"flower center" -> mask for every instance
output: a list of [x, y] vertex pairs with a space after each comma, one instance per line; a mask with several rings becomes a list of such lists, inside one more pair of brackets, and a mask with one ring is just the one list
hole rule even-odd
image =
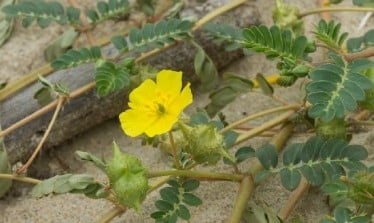
[[162, 104], [158, 103], [157, 102], [158, 107], [158, 111], [160, 114], [164, 114], [166, 110], [164, 106]]

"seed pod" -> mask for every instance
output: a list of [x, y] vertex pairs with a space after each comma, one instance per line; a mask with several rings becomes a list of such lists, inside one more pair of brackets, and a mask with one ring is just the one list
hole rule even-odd
[[362, 171], [363, 172], [358, 172], [353, 176], [352, 180], [349, 181], [348, 184], [350, 188], [348, 192], [348, 197], [360, 204], [366, 204], [370, 205], [374, 208], [374, 198], [373, 200], [374, 192], [374, 172]]
[[192, 155], [194, 160], [199, 163], [203, 163], [214, 164], [218, 162], [223, 156], [231, 160], [234, 160], [227, 153], [224, 148], [224, 140], [222, 135], [218, 133], [216, 128], [212, 125], [199, 125], [192, 127], [181, 123], [180, 126], [182, 132], [188, 143], [186, 145], [183, 149], [186, 152]]
[[316, 121], [316, 131], [317, 135], [319, 135], [327, 139], [334, 138], [340, 138], [345, 140], [347, 139], [347, 135], [345, 122], [344, 119], [343, 119], [336, 118], [328, 122], [323, 122], [319, 120]]
[[282, 76], [284, 75], [280, 76], [277, 80], [277, 84], [284, 87], [288, 87], [295, 83], [295, 81], [298, 79], [294, 76]]
[[107, 163], [106, 172], [110, 182], [111, 187], [114, 192], [119, 203], [126, 206], [139, 210], [140, 205], [145, 198], [147, 191], [149, 188], [148, 183], [148, 179], [146, 176], [146, 171], [139, 160], [134, 156], [128, 154], [124, 154], [119, 150], [118, 146], [114, 143], [113, 148], [113, 157], [111, 161]]

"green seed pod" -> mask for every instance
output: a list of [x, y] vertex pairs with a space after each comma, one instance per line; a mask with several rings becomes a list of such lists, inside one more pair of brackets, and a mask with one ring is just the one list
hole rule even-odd
[[183, 149], [186, 152], [192, 155], [194, 160], [199, 163], [203, 163], [214, 164], [218, 162], [223, 156], [231, 160], [234, 160], [227, 153], [224, 149], [224, 140], [222, 135], [218, 133], [215, 127], [211, 125], [199, 125], [192, 127], [185, 124], [180, 123], [180, 127], [182, 132], [188, 143], [186, 145]]
[[296, 82], [297, 78], [294, 76], [280, 76], [277, 81], [277, 84], [284, 87], [288, 87], [292, 85]]
[[276, 0], [276, 7], [273, 11], [273, 20], [276, 25], [283, 29], [291, 29], [296, 36], [301, 35], [304, 33], [304, 24], [303, 20], [299, 18], [299, 11], [297, 7], [287, 4], [284, 3], [283, 0]]
[[298, 77], [304, 77], [309, 73], [310, 69], [311, 68], [307, 66], [302, 64], [300, 64], [298, 65], [292, 69], [291, 73]]
[[347, 139], [346, 124], [344, 120], [345, 119], [336, 118], [328, 122], [323, 122], [319, 120], [316, 120], [316, 131], [317, 135], [321, 136], [327, 139], [334, 138], [340, 138], [345, 140]]
[[145, 198], [147, 191], [149, 188], [148, 183], [148, 179], [146, 176], [146, 171], [139, 160], [135, 157], [128, 154], [124, 154], [119, 150], [118, 146], [114, 143], [113, 148], [113, 159], [107, 163], [106, 172], [110, 182], [111, 187], [113, 190], [120, 204], [139, 210], [140, 205]]
[[347, 183], [351, 186], [348, 192], [348, 197], [360, 204], [366, 204], [370, 205], [374, 207], [374, 172], [370, 172], [364, 171], [363, 172], [359, 172], [354, 175], [351, 181]]

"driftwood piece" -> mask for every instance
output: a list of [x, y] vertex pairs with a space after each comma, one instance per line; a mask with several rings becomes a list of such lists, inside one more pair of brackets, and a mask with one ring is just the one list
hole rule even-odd
[[[105, 97], [100, 98], [94, 90], [92, 90], [79, 97], [72, 99], [65, 104], [52, 131], [44, 145], [45, 148], [55, 146], [72, 137], [100, 123], [116, 116], [125, 109], [128, 92], [118, 92]], [[51, 118], [53, 111], [20, 128], [5, 137], [4, 141], [12, 164], [18, 161], [24, 161], [31, 154], [43, 135]], [[40, 108], [36, 100], [33, 99], [34, 92], [42, 86], [38, 83], [35, 83], [9, 98], [2, 103], [0, 109], [1, 124], [4, 129], [19, 120], [29, 115]], [[161, 53], [145, 62], [158, 68], [170, 68], [174, 70], [182, 70], [187, 77], [194, 76], [193, 61], [195, 50], [192, 46], [187, 43], [182, 43]], [[75, 68], [55, 72], [47, 77], [51, 82], [58, 82], [66, 84], [71, 91], [93, 81], [93, 65], [83, 65]], [[259, 24], [259, 13], [256, 7], [248, 3], [237, 8], [218, 17], [214, 22], [222, 22], [242, 27], [246, 27]], [[206, 37], [200, 33], [195, 33], [197, 40], [203, 47], [216, 65], [218, 69], [222, 68], [242, 56], [241, 51], [227, 52], [221, 47], [215, 44]], [[228, 0], [209, 0], [201, 6], [185, 9], [182, 13], [186, 15], [193, 15], [200, 18], [215, 8], [223, 4], [228, 4]], [[104, 50], [111, 54], [116, 51], [110, 46]]]

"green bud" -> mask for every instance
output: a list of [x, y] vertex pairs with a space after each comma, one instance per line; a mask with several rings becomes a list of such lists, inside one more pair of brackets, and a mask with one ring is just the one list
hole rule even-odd
[[277, 81], [277, 84], [284, 87], [288, 87], [292, 85], [296, 82], [297, 78], [294, 76], [283, 76], [283, 75], [279, 77]]
[[188, 142], [184, 148], [183, 147], [184, 151], [192, 155], [194, 160], [199, 163], [203, 163], [214, 164], [218, 162], [223, 156], [231, 160], [235, 160], [230, 157], [227, 153], [224, 148], [224, 140], [222, 135], [218, 133], [215, 127], [211, 125], [199, 125], [192, 127], [182, 123], [180, 123], [180, 127], [183, 134], [187, 142]]
[[313, 42], [308, 42], [306, 47], [304, 51], [306, 53], [311, 53], [316, 51], [316, 46], [315, 41], [311, 41]]
[[309, 73], [310, 69], [311, 68], [307, 66], [302, 64], [300, 64], [298, 65], [292, 69], [291, 73], [298, 77], [304, 77]]
[[273, 20], [276, 25], [283, 29], [290, 29], [294, 32], [296, 36], [300, 35], [304, 33], [304, 25], [303, 20], [298, 17], [299, 13], [299, 11], [297, 7], [287, 4], [284, 3], [283, 0], [276, 0], [276, 7], [273, 11]]
[[139, 160], [134, 156], [127, 154], [123, 154], [118, 147], [114, 142], [113, 147], [113, 157], [111, 161], [107, 163], [106, 169], [106, 173], [109, 179], [110, 184], [120, 204], [139, 210], [140, 205], [145, 198], [148, 188], [148, 179], [146, 175], [146, 171]]
[[328, 122], [323, 122], [319, 120], [316, 121], [316, 131], [317, 135], [319, 135], [327, 139], [334, 138], [340, 138], [345, 140], [347, 139], [347, 135], [345, 122], [344, 119], [336, 118]]

